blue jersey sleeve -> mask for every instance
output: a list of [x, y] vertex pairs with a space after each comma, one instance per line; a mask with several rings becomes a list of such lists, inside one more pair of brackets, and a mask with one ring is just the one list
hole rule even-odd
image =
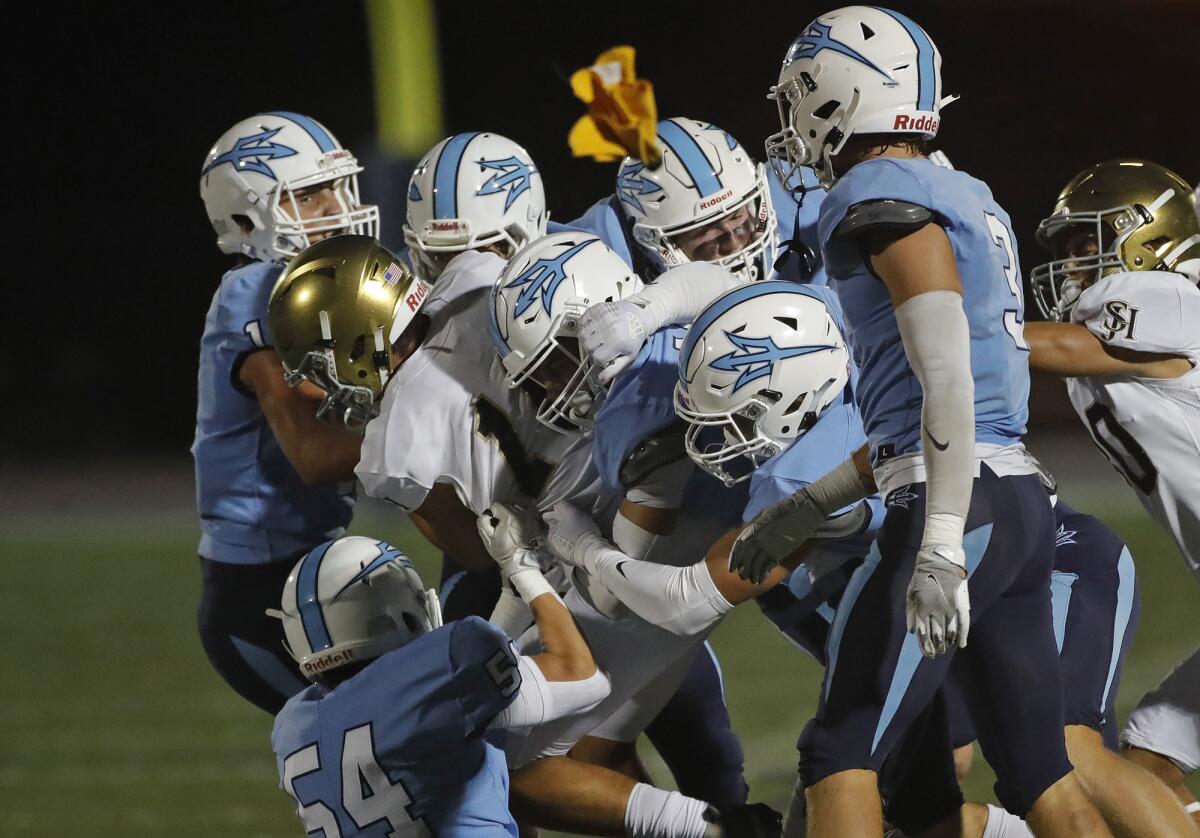
[[679, 327], [668, 327], [655, 333], [644, 346], [635, 361], [615, 379], [603, 404], [597, 414], [593, 439], [593, 460], [605, 489], [616, 492], [623, 491], [620, 476], [621, 467], [634, 449], [649, 437], [671, 425], [677, 419], [673, 403], [674, 386], [678, 376], [678, 353], [686, 330]]
[[449, 650], [452, 675], [458, 695], [457, 699], [462, 715], [464, 736], [470, 736], [483, 730], [503, 710], [511, 703], [520, 686], [521, 679], [517, 665], [517, 654], [510, 638], [499, 628], [477, 616], [471, 616], [453, 623]]
[[581, 230], [597, 236], [612, 250], [620, 256], [628, 265], [633, 266], [632, 244], [628, 237], [623, 215], [620, 210], [615, 196], [610, 196], [595, 202], [582, 216], [564, 225], [568, 229]]
[[256, 262], [226, 274], [218, 293], [213, 319], [207, 324], [208, 328], [222, 335], [229, 349], [245, 352], [272, 346], [268, 320], [268, 303], [272, 289], [283, 267], [274, 263]]

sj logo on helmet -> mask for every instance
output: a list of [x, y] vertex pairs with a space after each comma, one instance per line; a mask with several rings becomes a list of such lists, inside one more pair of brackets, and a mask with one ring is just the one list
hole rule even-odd
[[919, 117], [914, 117], [904, 114], [900, 114], [895, 117], [893, 130], [919, 131], [933, 133], [937, 132], [941, 121], [935, 117], [927, 115], [923, 115]]

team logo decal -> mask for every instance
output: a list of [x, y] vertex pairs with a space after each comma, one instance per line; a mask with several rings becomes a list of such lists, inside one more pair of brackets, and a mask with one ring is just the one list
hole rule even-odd
[[1074, 530], [1067, 530], [1064, 524], [1059, 524], [1056, 534], [1056, 547], [1061, 547], [1070, 544], [1077, 544], [1075, 537], [1078, 531]]
[[910, 504], [919, 499], [919, 496], [911, 490], [911, 485], [905, 485], [895, 490], [888, 495], [884, 504], [889, 508], [900, 508], [906, 510], [910, 509]]
[[800, 58], [814, 58], [820, 53], [827, 50], [845, 56], [866, 66], [882, 75], [890, 81], [895, 81], [889, 74], [848, 45], [830, 36], [831, 26], [814, 21], [807, 30], [794, 41], [784, 61], [785, 66]]
[[351, 587], [359, 582], [364, 582], [369, 585], [371, 575], [384, 566], [392, 562], [396, 562], [403, 567], [412, 567], [411, 561], [402, 551], [384, 542], [377, 542], [377, 547], [381, 554], [369, 562], [362, 565], [360, 570], [334, 595], [333, 600], [336, 600]]
[[503, 210], [507, 211], [518, 197], [530, 188], [530, 178], [538, 172], [536, 168], [513, 156], [508, 158], [495, 160], [479, 160], [478, 165], [485, 171], [490, 170], [496, 172], [476, 191], [478, 196], [507, 193]]
[[638, 162], [622, 168], [618, 176], [616, 189], [619, 200], [627, 204], [640, 213], [645, 211], [640, 200], [640, 196], [649, 196], [663, 191], [660, 186], [642, 175], [646, 164]]
[[594, 238], [589, 238], [574, 245], [552, 259], [542, 258], [537, 260], [506, 285], [504, 289], [521, 288], [513, 316], [520, 317], [535, 304], [540, 297], [544, 311], [549, 314], [553, 297], [558, 287], [566, 278], [565, 264], [585, 247], [598, 241]]
[[279, 179], [265, 161], [284, 158], [296, 155], [298, 151], [288, 146], [271, 142], [272, 139], [283, 127], [237, 139], [232, 149], [216, 157], [203, 171], [203, 175], [220, 165], [228, 163], [240, 171], [252, 171], [275, 180]]
[[1137, 316], [1141, 308], [1131, 306], [1125, 301], [1118, 299], [1114, 299], [1106, 302], [1102, 308], [1105, 316], [1101, 327], [1106, 331], [1101, 339], [1108, 342], [1119, 335], [1123, 339], [1133, 342], [1137, 340], [1134, 334]]
[[747, 337], [730, 332], [724, 332], [725, 336], [736, 349], [712, 361], [710, 367], [721, 371], [742, 372], [734, 385], [733, 392], [753, 381], [770, 375], [776, 362], [789, 358], [835, 349], [835, 345], [810, 345], [782, 348], [778, 346], [770, 336], [759, 338]]

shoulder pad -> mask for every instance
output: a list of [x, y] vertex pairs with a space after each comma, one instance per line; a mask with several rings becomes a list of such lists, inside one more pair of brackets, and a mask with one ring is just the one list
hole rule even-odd
[[685, 423], [680, 419], [642, 441], [626, 458], [619, 469], [619, 478], [622, 486], [628, 488], [639, 485], [653, 471], [665, 465], [679, 461], [687, 456], [684, 444]]
[[903, 201], [881, 199], [859, 203], [849, 208], [834, 232], [834, 237], [854, 237], [870, 229], [909, 230], [914, 231], [933, 221], [933, 212], [926, 207]]

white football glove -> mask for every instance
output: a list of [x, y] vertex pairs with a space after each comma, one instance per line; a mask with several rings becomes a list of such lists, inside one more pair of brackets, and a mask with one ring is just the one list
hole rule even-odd
[[578, 333], [582, 351], [600, 368], [599, 383], [607, 383], [635, 359], [646, 341], [660, 325], [653, 322], [648, 310], [626, 299], [613, 302], [599, 303], [588, 308], [580, 319]]
[[551, 550], [567, 564], [577, 567], [583, 567], [583, 560], [587, 543], [600, 537], [597, 525], [589, 515], [569, 502], [561, 501], [543, 515], [549, 528], [547, 538]]
[[520, 595], [526, 603], [545, 593], [553, 593], [554, 589], [544, 578], [541, 566], [542, 557], [539, 542], [543, 529], [541, 522], [533, 511], [521, 507], [495, 503], [477, 518], [477, 528], [486, 548], [498, 565], [502, 576]]
[[956, 644], [960, 647], [966, 647], [970, 620], [970, 608], [964, 550], [960, 545], [934, 545], [919, 549], [913, 574], [906, 592], [906, 618], [908, 631], [915, 632], [922, 652], [927, 658], [933, 658], [950, 650]]
[[817, 506], [807, 489], [802, 490], [762, 510], [738, 536], [731, 549], [729, 567], [743, 578], [755, 584], [761, 584], [770, 572], [812, 536], [825, 522], [827, 517]]

